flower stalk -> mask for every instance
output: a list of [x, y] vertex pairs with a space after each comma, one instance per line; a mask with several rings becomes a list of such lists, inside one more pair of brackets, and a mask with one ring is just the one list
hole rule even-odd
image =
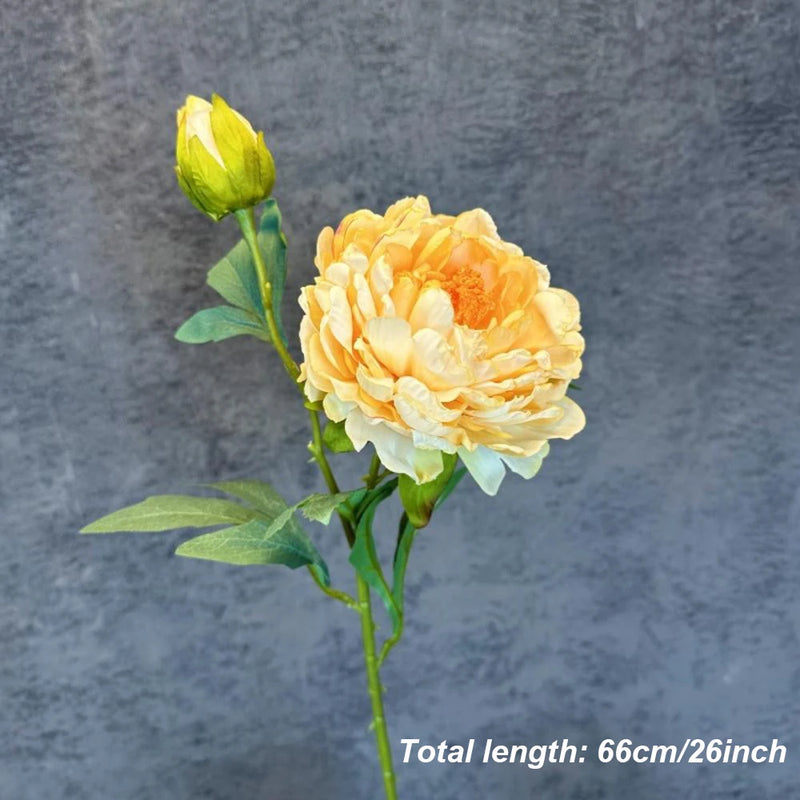
[[[357, 600], [344, 592], [325, 586], [314, 569], [308, 568], [317, 586], [326, 594], [360, 613], [362, 641], [368, 689], [372, 711], [372, 723], [386, 796], [386, 800], [397, 800], [396, 780], [382, 698], [383, 688], [381, 684], [379, 671], [384, 655], [378, 659], [375, 638], [375, 628], [369, 584], [357, 573]], [[264, 313], [272, 341], [288, 375], [302, 393], [302, 386], [298, 381], [300, 371], [287, 349], [278, 331], [272, 304], [271, 288], [264, 259], [258, 242], [254, 208], [234, 211], [250, 251], [256, 268]], [[340, 490], [325, 452], [318, 409], [308, 407], [313, 439], [308, 448], [320, 470], [330, 494], [337, 494]], [[382, 480], [380, 459], [374, 455], [365, 482], [367, 490], [374, 488]], [[355, 534], [351, 521], [343, 514], [338, 513], [349, 548], [354, 546]]]
[[[272, 303], [272, 293], [265, 262], [258, 241], [254, 207], [234, 211], [255, 265], [263, 309], [270, 336], [283, 365], [293, 384], [303, 393], [302, 384], [298, 382], [300, 371], [288, 350], [278, 330]], [[338, 494], [339, 488], [326, 455], [322, 439], [322, 433], [318, 409], [307, 406], [312, 429], [313, 439], [309, 449], [323, 476], [330, 494]], [[355, 538], [351, 522], [340, 512], [339, 517], [349, 546], [352, 547]], [[315, 575], [316, 582], [322, 587]], [[324, 587], [325, 594], [330, 594]]]
[[[375, 637], [375, 625], [373, 617], [369, 584], [357, 572], [357, 594], [360, 608], [363, 646], [369, 693], [372, 707], [373, 727], [387, 800], [396, 800], [397, 796], [396, 782], [382, 696], [384, 690], [380, 680], [380, 669], [383, 659], [377, 656]], [[368, 490], [375, 488], [381, 481], [381, 461], [375, 453], [372, 458], [368, 474], [365, 478], [365, 484]], [[369, 536], [372, 537], [371, 516], [365, 520], [369, 526]]]
[[357, 575], [358, 600], [360, 608], [362, 637], [369, 694], [372, 706], [373, 726], [387, 800], [397, 800], [396, 780], [394, 771], [382, 696], [383, 688], [380, 682], [378, 658], [376, 654], [375, 635], [375, 625], [372, 613], [370, 591], [369, 585], [361, 576]]
[[278, 330], [272, 305], [272, 288], [269, 280], [265, 263], [258, 242], [254, 207], [240, 209], [234, 212], [243, 234], [251, 252], [256, 268], [263, 307], [266, 321], [273, 344], [287, 372], [295, 385], [302, 390], [297, 381], [300, 374], [299, 368], [292, 358]]

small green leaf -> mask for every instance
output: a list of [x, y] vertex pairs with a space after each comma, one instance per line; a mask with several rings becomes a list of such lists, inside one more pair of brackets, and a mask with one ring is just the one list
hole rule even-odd
[[259, 480], [251, 479], [237, 480], [211, 483], [208, 486], [243, 500], [259, 511], [266, 517], [271, 520], [276, 517], [288, 507], [286, 502], [276, 490], [269, 484]]
[[428, 524], [436, 502], [450, 480], [457, 462], [457, 455], [443, 453], [443, 470], [435, 479], [423, 484], [418, 484], [410, 477], [406, 475], [399, 475], [399, 493], [405, 511], [412, 525], [418, 529], [424, 527]]
[[91, 523], [82, 529], [80, 533], [103, 533], [132, 531], [151, 532], [190, 527], [200, 528], [223, 524], [239, 524], [247, 522], [256, 516], [254, 511], [236, 503], [222, 499], [176, 495], [159, 495], [150, 497], [140, 503], [121, 509]]
[[232, 250], [208, 272], [207, 283], [231, 304], [253, 314], [263, 321], [264, 317], [256, 270], [247, 243], [241, 239]]
[[[255, 316], [263, 322], [264, 314], [256, 267], [246, 241], [242, 240], [208, 272], [207, 283], [232, 305]], [[257, 234], [258, 243], [265, 261], [267, 276], [271, 286], [272, 308], [280, 335], [285, 344], [286, 338], [281, 317], [281, 307], [286, 275], [286, 239], [281, 230], [281, 214], [276, 201], [270, 197], [265, 203]]]
[[271, 523], [258, 519], [253, 520], [245, 524], [201, 535], [186, 542], [178, 547], [176, 554], [181, 556], [241, 565], [283, 564], [293, 569], [307, 565], [311, 566], [326, 586], [330, 583], [327, 567], [319, 552], [305, 533], [292, 517], [291, 509], [288, 509]]
[[328, 422], [323, 433], [323, 443], [326, 448], [334, 453], [342, 453], [354, 451], [354, 446], [352, 442], [345, 431], [345, 427], [344, 420], [340, 422]]
[[269, 331], [265, 324], [255, 314], [241, 309], [223, 305], [199, 311], [182, 324], [175, 334], [175, 338], [183, 343], [198, 344], [210, 342], [217, 342], [240, 335], [250, 335], [266, 342], [270, 341]]
[[298, 507], [307, 519], [327, 525], [334, 511], [351, 497], [352, 492], [341, 492], [336, 494], [313, 494], [298, 503]]
[[580, 391], [582, 390], [582, 387], [577, 384], [571, 381], [568, 385], [568, 389], [570, 389]]
[[372, 524], [376, 510], [379, 504], [394, 491], [397, 483], [396, 479], [380, 486], [371, 492], [366, 500], [366, 509], [361, 513], [355, 534], [355, 540], [350, 554], [349, 561], [363, 579], [377, 592], [388, 612], [394, 632], [399, 632], [403, 626], [402, 611], [397, 605], [384, 577], [375, 547], [372, 529]]

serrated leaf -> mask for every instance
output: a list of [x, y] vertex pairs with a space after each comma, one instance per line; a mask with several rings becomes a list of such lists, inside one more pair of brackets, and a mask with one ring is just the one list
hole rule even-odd
[[176, 555], [240, 565], [282, 564], [293, 569], [303, 566], [311, 566], [326, 586], [330, 583], [327, 567], [320, 554], [309, 538], [292, 517], [291, 510], [287, 509], [288, 514], [283, 514], [270, 523], [257, 518], [245, 524], [198, 536], [180, 545], [176, 551]]
[[406, 475], [399, 475], [399, 493], [405, 511], [412, 525], [418, 529], [426, 526], [430, 520], [436, 502], [450, 480], [458, 460], [457, 455], [443, 453], [443, 470], [436, 478], [426, 483], [418, 484], [410, 477]]
[[222, 524], [242, 524], [257, 516], [254, 510], [224, 499], [187, 496], [183, 495], [156, 495], [148, 498], [141, 502], [109, 514], [82, 528], [81, 533], [101, 533], [137, 531], [142, 532], [151, 532], [190, 527], [209, 527]]
[[341, 422], [328, 422], [323, 432], [323, 443], [326, 448], [334, 453], [341, 453], [354, 451], [354, 446], [345, 430], [345, 425], [342, 420]]
[[366, 507], [360, 516], [355, 533], [355, 540], [350, 553], [349, 561], [363, 579], [377, 592], [388, 612], [395, 633], [402, 629], [402, 611], [397, 605], [384, 577], [375, 547], [372, 531], [372, 525], [375, 513], [379, 504], [395, 490], [396, 479], [384, 484], [371, 492], [366, 501]]
[[259, 511], [266, 517], [271, 520], [275, 518], [288, 507], [282, 496], [269, 484], [259, 480], [251, 479], [236, 480], [219, 482], [208, 484], [208, 486], [243, 500]]
[[219, 306], [199, 311], [182, 324], [175, 333], [175, 338], [183, 343], [198, 344], [210, 342], [217, 342], [240, 335], [250, 335], [266, 342], [271, 341], [268, 329], [258, 316], [243, 309], [227, 306]]
[[329, 524], [332, 515], [338, 507], [347, 501], [351, 496], [352, 492], [342, 492], [335, 494], [325, 494], [321, 493], [313, 494], [296, 504], [305, 517], [310, 520], [319, 522], [325, 525]]

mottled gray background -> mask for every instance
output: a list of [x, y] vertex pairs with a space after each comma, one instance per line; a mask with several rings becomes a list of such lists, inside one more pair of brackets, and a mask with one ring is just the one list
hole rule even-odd
[[[494, 503], [466, 482], [447, 517], [421, 536], [410, 567], [408, 634], [384, 673], [395, 753], [401, 737], [531, 743], [566, 737], [594, 748], [606, 736], [659, 744], [715, 735], [753, 744], [778, 736], [790, 751], [785, 765], [692, 766], [574, 765], [534, 772], [520, 766], [398, 766], [403, 798], [747, 799], [800, 798], [800, 493], [798, 354], [800, 332], [800, 7], [797, 2], [610, 0], [606, 2], [273, 2], [4, 0], [0, 132], [2, 279], [0, 410], [0, 575], [0, 798], [14, 800], [378, 798], [379, 793], [355, 617], [319, 594], [306, 575], [279, 568], [242, 569], [172, 557], [181, 533], [80, 538], [76, 530], [94, 517], [151, 493], [234, 476], [272, 477], [293, 500], [321, 485], [305, 454], [306, 418], [274, 358], [253, 340], [194, 347], [174, 342], [172, 332], [194, 309], [214, 303], [204, 272], [237, 238], [233, 222], [215, 226], [194, 211], [178, 190], [172, 173], [173, 113], [186, 93], [220, 92], [266, 131], [280, 171], [276, 188], [291, 242], [286, 321], [296, 330], [298, 288], [311, 279], [315, 232], [359, 205], [380, 209], [407, 193], [427, 192], [438, 211], [489, 208], [505, 236], [551, 266], [555, 284], [572, 289], [582, 303], [588, 349], [580, 396], [589, 425], [573, 443], [557, 443], [536, 481], [509, 480]], [[349, 581], [344, 546], [336, 529], [314, 531], [339, 583]], [[343, 484], [356, 479], [362, 465], [345, 461]]]

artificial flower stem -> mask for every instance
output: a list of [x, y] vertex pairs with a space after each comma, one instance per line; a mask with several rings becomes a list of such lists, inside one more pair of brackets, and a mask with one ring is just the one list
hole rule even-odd
[[[375, 626], [372, 614], [369, 584], [357, 573], [358, 602], [353, 604], [360, 614], [368, 685], [373, 714], [373, 723], [387, 800], [397, 800], [396, 783], [383, 705], [375, 638]], [[298, 383], [299, 369], [289, 353], [278, 332], [272, 307], [271, 287], [257, 238], [254, 208], [235, 211], [235, 215], [252, 254], [256, 268], [265, 316], [272, 341], [289, 376], [302, 392], [302, 386]], [[311, 450], [331, 494], [339, 493], [339, 487], [325, 453], [318, 410], [308, 408], [313, 437]], [[349, 595], [324, 586], [312, 569], [312, 577], [323, 592], [350, 605], [352, 600]], [[353, 546], [355, 535], [350, 521], [340, 512], [339, 516], [349, 547]], [[372, 461], [367, 481], [369, 488], [378, 481], [380, 463], [376, 455]]]
[[287, 372], [295, 385], [303, 391], [297, 382], [300, 374], [299, 368], [291, 356], [278, 330], [272, 305], [272, 290], [262, 253], [257, 238], [257, 231], [254, 208], [250, 207], [246, 209], [241, 209], [234, 212], [236, 218], [251, 252], [256, 268], [264, 313], [272, 342]]
[[362, 636], [369, 693], [372, 705], [373, 725], [387, 800], [397, 800], [396, 782], [384, 710], [375, 641], [375, 624], [373, 620], [369, 584], [357, 573], [357, 593], [361, 617]]

